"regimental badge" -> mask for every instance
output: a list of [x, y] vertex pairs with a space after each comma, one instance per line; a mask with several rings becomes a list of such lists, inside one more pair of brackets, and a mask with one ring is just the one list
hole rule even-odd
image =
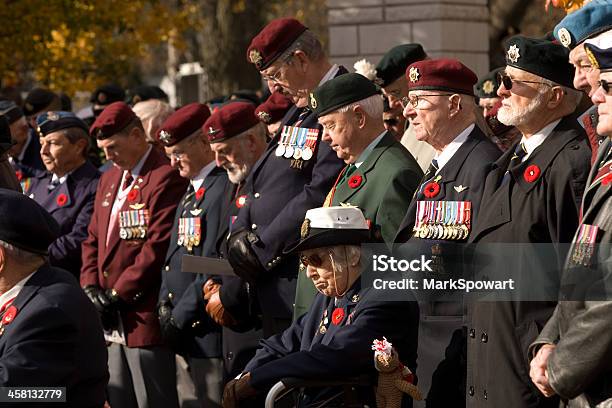
[[160, 139], [162, 143], [166, 144], [166, 145], [170, 143], [171, 135], [170, 133], [165, 130], [161, 130], [160, 133]]
[[107, 101], [107, 96], [104, 92], [100, 92], [98, 95], [97, 99], [98, 103], [103, 104]]
[[377, 77], [373, 80], [374, 84], [375, 84], [380, 87], [383, 87], [384, 81], [382, 78]]
[[270, 114], [264, 111], [261, 111], [257, 113], [258, 118], [263, 122], [266, 124], [270, 124], [272, 118]]
[[313, 109], [316, 109], [318, 105], [317, 101], [313, 93], [310, 93], [310, 103]]
[[53, 121], [57, 120], [59, 119], [59, 115], [55, 112], [47, 112], [47, 119]]
[[304, 239], [309, 235], [310, 231], [310, 221], [307, 217], [302, 224], [301, 229], [301, 238]]
[[409, 78], [412, 83], [417, 82], [420, 76], [420, 73], [417, 67], [411, 67], [409, 71]]
[[457, 186], [455, 186], [453, 187], [456, 192], [460, 193], [468, 189], [468, 187], [461, 185]]
[[520, 57], [519, 47], [518, 49], [517, 45], [513, 44], [514, 45], [511, 45], [507, 52], [507, 59], [513, 63], [516, 63]]
[[483, 91], [487, 94], [491, 94], [494, 90], [494, 83], [490, 80], [488, 80], [484, 82], [482, 87]]
[[96, 138], [98, 139], [102, 139], [104, 136], [103, 130], [99, 128], [98, 130], [97, 128], [96, 134]]
[[588, 47], [584, 47], [585, 52], [591, 64], [593, 69], [598, 69], [600, 68], [599, 64], [596, 59], [592, 52]]
[[216, 129], [214, 129], [214, 128], [210, 126], [208, 130], [208, 134], [212, 136], [220, 132], [220, 130]]
[[262, 62], [263, 59], [261, 53], [256, 49], [252, 49], [249, 53], [249, 59], [253, 64], [258, 65]]
[[27, 104], [26, 102], [24, 106], [27, 110], [32, 111], [33, 109], [33, 105], [31, 105], [28, 101]]
[[563, 27], [559, 29], [558, 34], [561, 44], [567, 48], [569, 48], [572, 42], [571, 35], [567, 29]]

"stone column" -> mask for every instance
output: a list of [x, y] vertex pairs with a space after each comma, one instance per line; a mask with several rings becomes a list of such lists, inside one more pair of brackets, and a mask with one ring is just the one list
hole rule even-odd
[[447, 56], [457, 58], [472, 69], [479, 75], [485, 74], [489, 69], [488, 55], [489, 41], [488, 35], [489, 19], [487, 0], [327, 0], [328, 12], [330, 54], [332, 61], [342, 64], [351, 70], [355, 61], [364, 57], [375, 65], [385, 52], [394, 46], [404, 43], [416, 42], [422, 44], [429, 55], [433, 57]]

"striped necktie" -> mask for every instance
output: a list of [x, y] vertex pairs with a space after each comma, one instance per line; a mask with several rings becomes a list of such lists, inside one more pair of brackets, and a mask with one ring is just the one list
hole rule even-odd
[[525, 143], [519, 143], [516, 147], [507, 169], [503, 177], [502, 181], [500, 185], [503, 185], [508, 182], [511, 177], [511, 170], [520, 165], [523, 159], [527, 155], [527, 151], [524, 144]]

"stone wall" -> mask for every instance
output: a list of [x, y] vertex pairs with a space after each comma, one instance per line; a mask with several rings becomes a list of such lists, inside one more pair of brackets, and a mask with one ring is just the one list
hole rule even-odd
[[420, 42], [431, 57], [445, 56], [458, 58], [479, 75], [485, 74], [489, 69], [488, 54], [489, 41], [488, 36], [488, 23], [489, 15], [486, 0], [327, 0], [328, 12], [330, 57], [333, 61], [342, 64], [351, 69], [355, 61], [364, 57], [375, 65], [385, 52], [395, 45], [412, 42]]

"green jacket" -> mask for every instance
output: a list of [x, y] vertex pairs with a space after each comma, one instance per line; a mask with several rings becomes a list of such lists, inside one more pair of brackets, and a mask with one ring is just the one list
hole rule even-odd
[[[406, 213], [414, 193], [423, 177], [423, 173], [419, 165], [414, 158], [400, 142], [396, 141], [392, 134], [387, 132], [380, 141], [368, 155], [363, 163], [348, 177], [337, 185], [331, 204], [333, 206], [348, 204], [359, 207], [364, 213], [365, 217], [371, 222], [375, 232], [375, 237], [391, 246], [395, 235]], [[294, 312], [294, 319], [300, 316], [307, 311], [316, 293], [314, 287], [303, 271], [299, 271]]]

